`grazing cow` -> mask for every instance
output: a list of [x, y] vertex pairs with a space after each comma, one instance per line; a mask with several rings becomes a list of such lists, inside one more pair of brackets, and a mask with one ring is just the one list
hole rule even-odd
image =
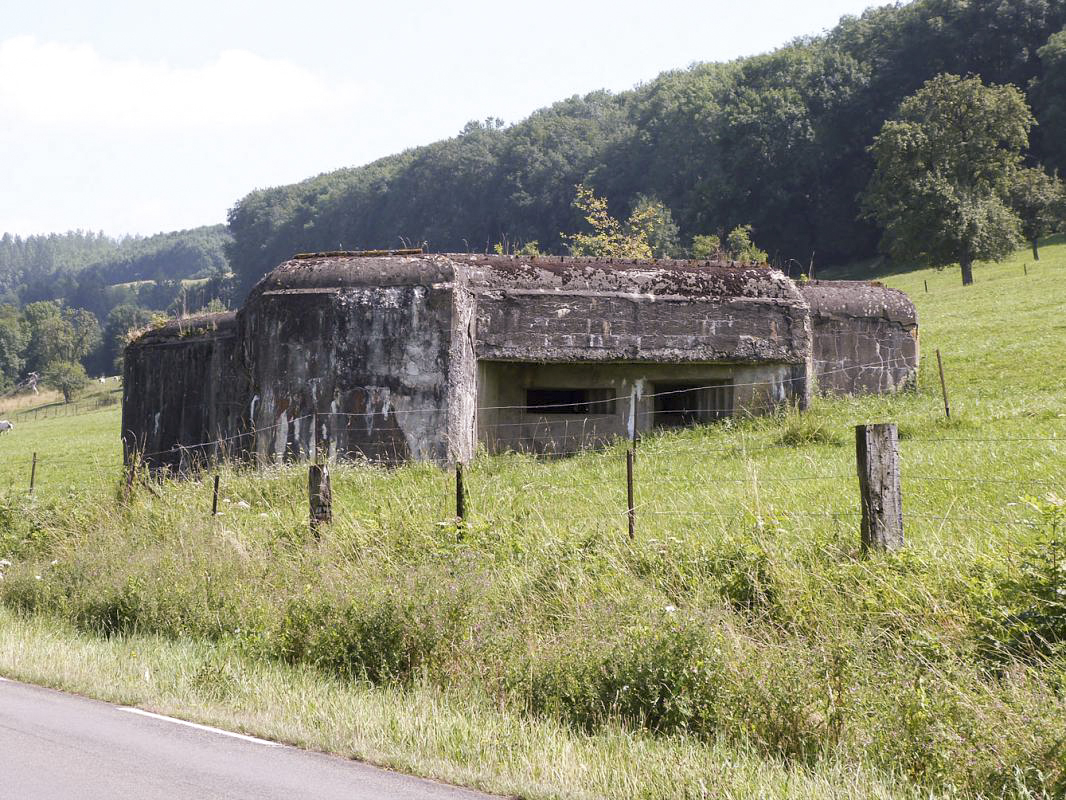
[[14, 424], [6, 420], [0, 420], [0, 433], [6, 432], [14, 429]]

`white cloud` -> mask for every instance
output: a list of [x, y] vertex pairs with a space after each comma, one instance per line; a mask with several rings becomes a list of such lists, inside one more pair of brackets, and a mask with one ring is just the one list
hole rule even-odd
[[304, 114], [349, 111], [363, 94], [354, 84], [331, 84], [305, 68], [284, 59], [265, 58], [245, 50], [226, 50], [210, 63], [194, 68], [176, 67], [165, 62], [108, 59], [90, 46], [41, 41], [31, 36], [19, 36], [0, 41], [0, 116], [24, 123], [43, 125], [88, 125], [125, 129], [153, 129], [238, 127], [272, 122]]

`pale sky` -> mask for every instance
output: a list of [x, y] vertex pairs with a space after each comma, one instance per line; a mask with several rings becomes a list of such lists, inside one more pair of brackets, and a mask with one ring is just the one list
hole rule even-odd
[[100, 230], [112, 235], [145, 234], [224, 222], [227, 209], [252, 189], [288, 183], [454, 135], [470, 120], [497, 116], [510, 124], [557, 100], [603, 88], [620, 92], [670, 69], [769, 51], [797, 37], [821, 33], [847, 14], [860, 14], [873, 0], [615, 0], [546, 0], [525, 3], [479, 0], [377, 2], [174, 0], [2, 0], [0, 29], [0, 230], [24, 235], [73, 229]]

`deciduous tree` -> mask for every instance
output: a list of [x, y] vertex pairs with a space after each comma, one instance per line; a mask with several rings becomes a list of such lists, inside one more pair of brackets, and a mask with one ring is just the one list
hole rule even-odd
[[88, 384], [88, 377], [84, 368], [80, 363], [69, 361], [55, 361], [48, 365], [41, 378], [45, 384], [60, 391], [63, 395], [65, 403], [70, 403], [75, 395]]
[[1017, 176], [1033, 119], [1023, 94], [1014, 85], [987, 86], [978, 78], [942, 74], [929, 81], [902, 103], [897, 117], [885, 123], [870, 149], [876, 161], [875, 172], [863, 197], [865, 213], [883, 227], [882, 245], [894, 258], [923, 261], [937, 267], [960, 263], [964, 286], [973, 283], [972, 267], [974, 260], [1000, 260], [1012, 252], [1021, 235], [1021, 221], [1009, 204], [1009, 195]]
[[1040, 238], [1051, 234], [1062, 224], [1064, 207], [1066, 203], [1066, 191], [1060, 178], [1050, 176], [1040, 168], [1026, 168], [1019, 171], [1011, 190], [1011, 204], [1021, 220], [1022, 234], [1031, 245], [1034, 260], [1039, 260], [1038, 242]]

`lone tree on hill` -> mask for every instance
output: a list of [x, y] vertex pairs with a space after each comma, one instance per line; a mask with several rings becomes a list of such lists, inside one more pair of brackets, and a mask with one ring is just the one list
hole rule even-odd
[[80, 363], [71, 361], [58, 361], [50, 363], [43, 376], [43, 381], [48, 385], [60, 391], [64, 398], [64, 402], [69, 404], [77, 393], [86, 387], [89, 381], [85, 369]]
[[894, 258], [919, 260], [939, 268], [959, 262], [964, 286], [973, 283], [972, 263], [976, 260], [1001, 260], [1011, 253], [1021, 238], [1021, 222], [1009, 202], [1034, 120], [1022, 93], [1013, 85], [984, 85], [979, 78], [940, 74], [903, 102], [897, 118], [886, 122], [870, 148], [876, 161], [875, 172], [863, 196], [864, 213], [883, 227], [882, 245]]
[[1021, 220], [1021, 229], [1026, 240], [1031, 243], [1034, 260], [1039, 260], [1038, 240], [1055, 232], [1061, 224], [1066, 210], [1066, 191], [1060, 178], [1050, 176], [1040, 168], [1026, 168], [1019, 171], [1011, 192], [1011, 204]]

